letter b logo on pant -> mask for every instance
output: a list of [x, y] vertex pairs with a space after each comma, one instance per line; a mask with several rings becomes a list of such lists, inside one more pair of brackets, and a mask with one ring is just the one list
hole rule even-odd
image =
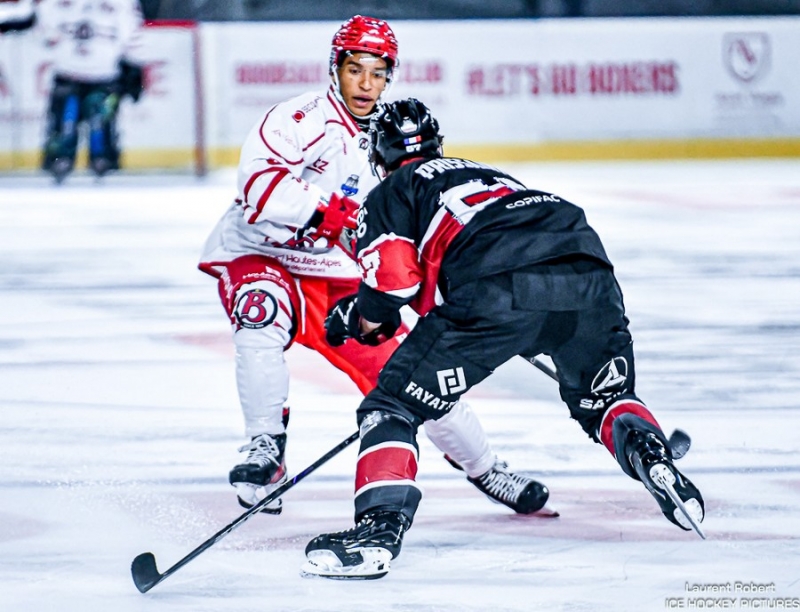
[[238, 298], [234, 308], [236, 318], [240, 326], [251, 329], [259, 329], [267, 326], [276, 318], [277, 312], [277, 301], [272, 295], [260, 289], [254, 289], [248, 291]]

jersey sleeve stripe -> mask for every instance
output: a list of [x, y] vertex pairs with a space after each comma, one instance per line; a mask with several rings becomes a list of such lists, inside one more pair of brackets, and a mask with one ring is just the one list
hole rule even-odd
[[255, 210], [248, 220], [249, 225], [256, 222], [270, 196], [283, 178], [289, 175], [289, 171], [282, 168], [277, 168], [274, 176], [266, 189], [262, 194], [259, 199]]
[[379, 291], [396, 295], [400, 295], [407, 292], [413, 293], [422, 281], [422, 271], [420, 267], [417, 247], [407, 238], [390, 234], [384, 235], [374, 241], [370, 246], [359, 253], [358, 263], [362, 274], [362, 279], [368, 286]]
[[250, 190], [257, 179], [264, 175], [268, 173], [273, 172], [285, 171], [285, 169], [278, 167], [270, 167], [259, 171], [252, 174], [247, 181], [242, 191], [245, 201], [249, 201], [249, 194]]
[[443, 206], [438, 215], [434, 218], [421, 246], [422, 269], [424, 273], [421, 290], [411, 306], [419, 314], [425, 314], [439, 303], [438, 282], [442, 261], [449, 245], [464, 226], [448, 211]]

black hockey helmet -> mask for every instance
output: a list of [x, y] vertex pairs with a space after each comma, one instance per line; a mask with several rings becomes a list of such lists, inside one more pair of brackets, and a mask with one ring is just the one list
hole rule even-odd
[[441, 157], [443, 137], [439, 134], [439, 125], [427, 107], [417, 99], [411, 98], [382, 105], [370, 121], [371, 159], [373, 164], [381, 167], [387, 172], [396, 169], [404, 160], [415, 157], [432, 158]]

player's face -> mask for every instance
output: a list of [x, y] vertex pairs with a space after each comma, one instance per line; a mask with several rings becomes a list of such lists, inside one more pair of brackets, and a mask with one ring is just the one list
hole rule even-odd
[[368, 53], [355, 53], [347, 56], [337, 71], [341, 96], [352, 114], [359, 117], [367, 116], [372, 112], [379, 97], [386, 87], [388, 74], [388, 65], [384, 59]]

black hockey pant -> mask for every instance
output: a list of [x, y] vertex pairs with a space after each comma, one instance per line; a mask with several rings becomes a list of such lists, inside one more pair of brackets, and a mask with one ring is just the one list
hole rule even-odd
[[61, 158], [69, 161], [70, 165], [74, 164], [80, 135], [79, 128], [82, 122], [88, 123], [88, 145], [90, 164], [93, 168], [101, 159], [109, 169], [119, 168], [119, 153], [116, 121], [119, 104], [118, 82], [114, 81], [89, 83], [77, 81], [60, 76], [55, 76], [52, 88], [47, 118], [46, 139], [43, 158], [43, 169], [49, 170], [56, 159]]
[[635, 374], [632, 344], [620, 289], [611, 270], [593, 260], [579, 260], [574, 262], [535, 266], [473, 281], [448, 293], [445, 303], [423, 317], [383, 368], [376, 388], [365, 397], [357, 412], [362, 434], [361, 453], [357, 470], [356, 519], [374, 508], [402, 511], [412, 519], [420, 496], [410, 489], [417, 466], [407, 467], [412, 457], [385, 454], [381, 464], [373, 457], [362, 463], [372, 447], [394, 439], [398, 447], [414, 447], [417, 429], [424, 420], [441, 418], [463, 393], [489, 376], [493, 370], [515, 356], [532, 357], [543, 353], [551, 356], [558, 370], [560, 393], [571, 414], [594, 441], [601, 441], [600, 424], [609, 408], [629, 399], [634, 412], [649, 413], [634, 394]]

